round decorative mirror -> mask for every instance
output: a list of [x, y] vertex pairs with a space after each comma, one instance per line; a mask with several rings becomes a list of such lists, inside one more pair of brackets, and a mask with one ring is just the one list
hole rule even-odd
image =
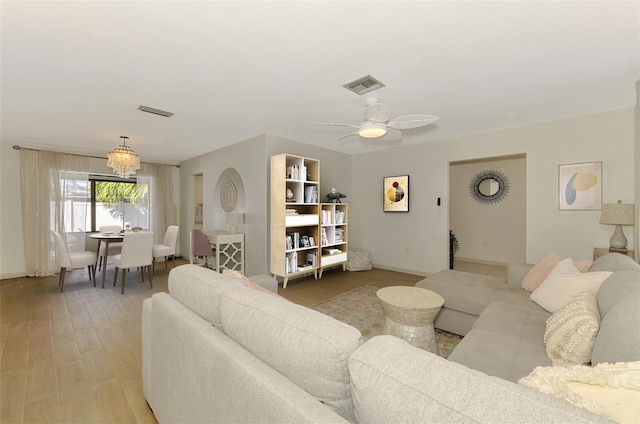
[[496, 203], [502, 200], [507, 194], [510, 188], [508, 178], [502, 172], [495, 170], [487, 170], [479, 173], [472, 179], [469, 185], [469, 191], [472, 197], [481, 203]]

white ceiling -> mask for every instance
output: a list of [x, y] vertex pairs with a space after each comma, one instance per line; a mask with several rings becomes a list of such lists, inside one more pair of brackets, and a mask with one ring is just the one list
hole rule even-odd
[[[404, 131], [404, 145], [634, 106], [636, 81], [640, 76], [640, 1], [553, 1], [291, 2], [173, 2], [157, 1], [18, 2], [1, 1], [1, 136], [4, 143], [104, 155], [118, 144], [120, 134], [130, 137], [129, 145], [146, 160], [174, 163], [265, 133], [352, 154], [398, 144], [364, 141], [356, 136], [337, 141], [350, 128], [314, 126], [313, 122], [342, 122], [359, 124], [367, 95], [359, 96], [341, 86], [369, 73], [387, 86], [371, 93], [389, 108], [392, 116], [421, 113], [438, 116], [440, 120], [433, 126]], [[174, 117], [165, 118], [137, 111], [139, 104], [174, 112]]]

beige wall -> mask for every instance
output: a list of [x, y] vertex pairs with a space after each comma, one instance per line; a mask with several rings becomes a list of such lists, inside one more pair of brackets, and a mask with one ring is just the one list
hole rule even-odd
[[[521, 155], [517, 157], [497, 158], [451, 163], [449, 175], [450, 200], [449, 204], [450, 216], [450, 227], [455, 233], [460, 245], [455, 258], [485, 263], [504, 264], [522, 262], [526, 261], [526, 158]], [[501, 201], [492, 203], [479, 203], [470, 193], [470, 184], [479, 173], [492, 170], [501, 172], [507, 179], [510, 189]]]
[[[288, 153], [320, 159], [321, 165], [321, 197], [333, 187], [348, 195], [350, 220], [349, 233], [350, 246], [369, 249], [377, 266], [422, 274], [432, 273], [448, 266], [449, 190], [449, 163], [496, 156], [526, 154], [526, 260], [533, 263], [552, 250], [563, 256], [590, 258], [593, 246], [607, 246], [613, 228], [598, 224], [600, 211], [559, 211], [557, 205], [557, 169], [559, 164], [603, 161], [603, 202], [633, 202], [636, 189], [634, 153], [634, 108], [615, 111], [452, 139], [351, 156], [274, 136], [262, 135], [183, 162], [181, 169], [174, 172], [175, 196], [181, 228], [180, 252], [188, 252], [188, 224], [193, 222], [193, 175], [203, 173], [204, 229], [213, 229], [214, 189], [220, 173], [231, 166], [239, 172], [246, 192], [245, 219], [247, 274], [268, 272], [268, 165], [270, 155]], [[24, 275], [18, 153], [5, 143], [1, 143], [0, 213], [0, 279]], [[410, 213], [382, 213], [382, 180], [384, 176], [410, 174]], [[92, 172], [108, 172], [102, 160], [92, 160]], [[630, 249], [636, 244], [631, 229], [625, 228]], [[437, 197], [442, 199], [441, 206], [436, 205]]]
[[[612, 203], [618, 199], [628, 202], [633, 201], [635, 185], [634, 177], [633, 122], [633, 108], [615, 111], [423, 144], [353, 156], [352, 171], [352, 189], [354, 194], [350, 214], [350, 246], [367, 248], [372, 251], [374, 265], [423, 274], [433, 273], [448, 266], [449, 191], [448, 170], [450, 162], [497, 156], [527, 154], [526, 237], [526, 261], [534, 262], [553, 250], [564, 257], [590, 258], [594, 246], [607, 246], [613, 228], [598, 224], [600, 211], [558, 211], [558, 165], [603, 160], [603, 201]], [[406, 214], [382, 212], [382, 178], [387, 175], [409, 174], [411, 179], [411, 211]], [[630, 231], [625, 231], [631, 247], [635, 244]], [[442, 206], [437, 206], [436, 199], [442, 197]]]
[[320, 195], [325, 196], [333, 187], [346, 193], [350, 191], [350, 156], [271, 135], [261, 135], [182, 162], [180, 172], [181, 203], [184, 207], [180, 219], [181, 225], [184, 229], [181, 244], [182, 252], [189, 252], [189, 232], [193, 224], [194, 184], [193, 175], [202, 174], [202, 185], [204, 209], [203, 231], [218, 230], [225, 230], [222, 218], [215, 215], [220, 213], [219, 200], [215, 194], [215, 190], [222, 172], [228, 168], [234, 168], [241, 177], [244, 188], [245, 203], [242, 211], [245, 215], [245, 222], [237, 227], [245, 234], [245, 274], [250, 275], [269, 273], [269, 232], [268, 222], [269, 162], [272, 155], [286, 153], [308, 157], [320, 160], [321, 180]]

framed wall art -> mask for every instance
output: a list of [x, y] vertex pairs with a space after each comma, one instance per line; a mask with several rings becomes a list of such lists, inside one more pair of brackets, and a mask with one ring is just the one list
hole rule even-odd
[[409, 177], [407, 174], [402, 176], [398, 176], [384, 177], [383, 184], [383, 208], [384, 212], [409, 212]]
[[602, 162], [590, 162], [583, 163], [559, 165], [558, 172], [558, 180], [559, 210], [601, 210], [602, 204]]

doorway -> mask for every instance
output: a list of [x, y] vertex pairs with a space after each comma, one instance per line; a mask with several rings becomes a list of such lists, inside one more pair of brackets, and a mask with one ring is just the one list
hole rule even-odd
[[[503, 266], [513, 263], [526, 261], [526, 154], [493, 157], [462, 161], [451, 162], [449, 166], [449, 191], [450, 195], [449, 214], [449, 227], [458, 241], [459, 247], [455, 255], [455, 260], [485, 264]], [[501, 178], [504, 185], [501, 194], [491, 188], [488, 192], [484, 187], [494, 187]]]

